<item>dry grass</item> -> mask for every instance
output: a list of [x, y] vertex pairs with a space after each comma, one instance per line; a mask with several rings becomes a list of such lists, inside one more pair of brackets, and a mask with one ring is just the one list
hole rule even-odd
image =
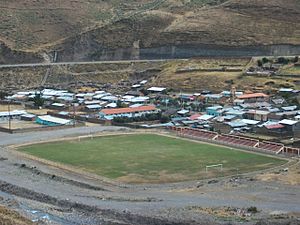
[[[49, 1], [43, 0], [39, 1], [21, 0], [11, 1], [5, 0], [0, 7], [1, 31], [0, 39], [14, 49], [22, 49], [28, 51], [36, 51], [50, 48], [64, 42], [69, 38], [85, 32], [92, 32], [99, 43], [107, 45], [111, 42], [125, 46], [132, 46], [132, 40], [141, 40], [144, 46], [172, 44], [182, 42], [192, 44], [217, 44], [232, 45], [279, 44], [284, 43], [299, 44], [300, 38], [299, 31], [300, 7], [297, 0], [276, 1], [231, 0], [222, 5], [201, 7], [207, 4], [218, 4], [225, 1], [220, 0], [186, 1], [179, 0], [165, 1], [144, 0], [140, 1], [135, 0], [125, 1], [118, 0], [110, 1], [94, 1], [90, 0], [66, 1]], [[124, 20], [124, 24], [115, 22], [125, 18], [130, 20]], [[138, 30], [131, 24], [137, 24]]]
[[297, 164], [290, 167], [288, 172], [274, 173], [269, 173], [258, 175], [257, 178], [263, 181], [276, 181], [287, 184], [292, 185], [299, 185], [300, 183], [300, 163], [298, 162]]
[[[191, 92], [203, 90], [221, 91], [226, 89], [229, 90], [232, 83], [237, 89], [246, 90], [250, 90], [254, 91], [265, 90], [273, 91], [282, 87], [292, 87], [296, 89], [300, 89], [300, 77], [266, 77], [244, 76], [242, 72], [221, 72], [223, 71], [213, 72], [196, 71], [181, 73], [176, 73], [178, 69], [192, 68], [205, 69], [219, 69], [223, 67], [245, 70], [250, 64], [250, 59], [204, 59], [177, 60], [170, 61], [166, 63], [162, 62], [152, 63], [137, 62], [132, 65], [129, 63], [117, 63], [97, 64], [66, 66], [53, 66], [50, 75], [45, 85], [55, 86], [62, 88], [69, 88], [70, 84], [74, 84], [75, 80], [82, 83], [91, 82], [95, 84], [116, 84], [122, 81], [136, 82], [134, 80], [149, 79], [149, 85], [166, 86], [174, 89], [178, 91], [191, 91]], [[38, 88], [42, 79], [46, 72], [44, 67], [34, 68], [4, 69], [0, 70], [0, 76], [1, 82], [0, 87], [4, 90], [8, 89], [19, 90], [33, 89]], [[162, 71], [150, 76], [142, 77], [133, 73], [136, 71], [143, 71], [154, 68], [162, 68]]]
[[[42, 126], [34, 122], [26, 121], [15, 120], [11, 120], [11, 129], [22, 129], [31, 128], [42, 127]], [[0, 127], [7, 128], [8, 130], [9, 126], [8, 122], [0, 122]]]
[[289, 65], [287, 66], [286, 66], [280, 70], [280, 73], [284, 75], [299, 75], [300, 78], [300, 66], [297, 66]]
[[188, 68], [215, 69], [221, 68], [225, 65], [241, 65], [233, 67], [244, 71], [248, 65], [250, 60], [246, 59], [194, 59], [196, 60], [180, 61], [173, 61], [168, 63], [163, 66], [163, 69], [153, 81], [153, 84], [159, 86], [166, 86], [176, 90], [189, 91], [211, 90], [214, 91], [230, 90], [232, 85], [238, 89], [255, 91], [262, 90], [266, 91], [267, 90], [272, 91], [284, 86], [299, 88], [299, 84], [294, 82], [299, 80], [299, 78], [290, 78], [280, 77], [280, 78], [248, 76], [244, 76], [242, 72], [212, 72], [196, 71], [181, 73], [175, 73], [179, 69]]
[[[23, 107], [20, 105], [10, 105], [10, 110], [23, 110]], [[7, 112], [8, 110], [8, 105], [1, 105], [0, 103], [0, 112]]]
[[2, 206], [0, 206], [0, 224], [3, 225], [32, 225], [36, 224], [27, 219], [22, 216], [16, 212], [13, 211], [6, 208]]

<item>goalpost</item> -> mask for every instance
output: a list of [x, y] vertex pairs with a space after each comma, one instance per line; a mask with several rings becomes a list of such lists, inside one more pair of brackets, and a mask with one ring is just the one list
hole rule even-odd
[[82, 141], [81, 140], [81, 139], [85, 139], [90, 138], [92, 141], [94, 137], [91, 133], [91, 135], [82, 136], [78, 136], [78, 142]]
[[213, 168], [220, 168], [220, 171], [223, 171], [223, 164], [216, 164], [214, 165], [207, 165], [206, 168], [206, 174], [208, 171], [208, 169]]

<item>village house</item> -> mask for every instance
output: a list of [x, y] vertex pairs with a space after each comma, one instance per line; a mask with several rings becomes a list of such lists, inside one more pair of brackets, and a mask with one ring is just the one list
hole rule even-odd
[[237, 98], [241, 100], [244, 100], [244, 103], [248, 103], [261, 102], [268, 102], [269, 100], [269, 96], [263, 93], [253, 93], [251, 94], [246, 94], [238, 96]]
[[266, 121], [268, 120], [268, 116], [270, 113], [269, 111], [257, 110], [249, 110], [249, 111], [245, 113], [245, 118], [248, 119], [259, 121]]
[[151, 114], [155, 114], [159, 112], [159, 110], [153, 105], [144, 105], [146, 106], [135, 107], [121, 108], [109, 109], [105, 109], [101, 110], [99, 114], [100, 118], [107, 120], [112, 120], [117, 117], [126, 117], [131, 118], [136, 117], [140, 117], [144, 115]]

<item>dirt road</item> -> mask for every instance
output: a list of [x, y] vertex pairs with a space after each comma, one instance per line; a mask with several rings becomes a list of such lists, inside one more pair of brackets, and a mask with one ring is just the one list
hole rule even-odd
[[[227, 178], [216, 180], [193, 181], [173, 184], [147, 185], [130, 185], [121, 183], [85, 173], [78, 173], [53, 167], [24, 157], [9, 148], [10, 145], [49, 140], [64, 137], [92, 134], [102, 132], [118, 132], [122, 131], [131, 132], [127, 129], [118, 127], [109, 127], [96, 126], [92, 127], [84, 127], [53, 131], [27, 133], [15, 135], [0, 133], [0, 204], [4, 205], [17, 210], [27, 217], [42, 224], [106, 224], [225, 224], [283, 224], [300, 224], [300, 190], [299, 185], [290, 185], [272, 181], [261, 181], [252, 176], [241, 176], [234, 178]], [[252, 212], [249, 207], [256, 207], [258, 212]]]

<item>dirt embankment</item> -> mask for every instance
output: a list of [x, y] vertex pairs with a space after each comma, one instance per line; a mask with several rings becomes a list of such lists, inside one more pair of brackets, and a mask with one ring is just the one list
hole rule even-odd
[[17, 213], [2, 206], [0, 206], [0, 224], [3, 225], [33, 225], [36, 223], [34, 223]]
[[36, 63], [43, 62], [43, 59], [39, 54], [35, 53], [30, 53], [22, 51], [12, 50], [4, 44], [0, 42], [0, 64], [10, 64], [29, 63]]
[[[0, 181], [0, 191], [16, 196], [44, 203], [63, 208], [65, 212], [73, 211], [77, 211], [79, 213], [77, 214], [84, 213], [86, 217], [88, 215], [92, 218], [96, 218], [100, 224], [121, 225], [129, 224], [132, 225], [180, 225], [189, 224], [189, 225], [198, 224], [191, 221], [185, 221], [177, 222], [166, 219], [155, 218], [132, 214], [124, 210], [123, 213], [108, 209], [102, 209], [97, 207], [74, 202], [67, 200], [62, 200], [45, 194], [39, 193], [2, 181]], [[0, 209], [0, 220], [1, 218], [1, 207]]]

